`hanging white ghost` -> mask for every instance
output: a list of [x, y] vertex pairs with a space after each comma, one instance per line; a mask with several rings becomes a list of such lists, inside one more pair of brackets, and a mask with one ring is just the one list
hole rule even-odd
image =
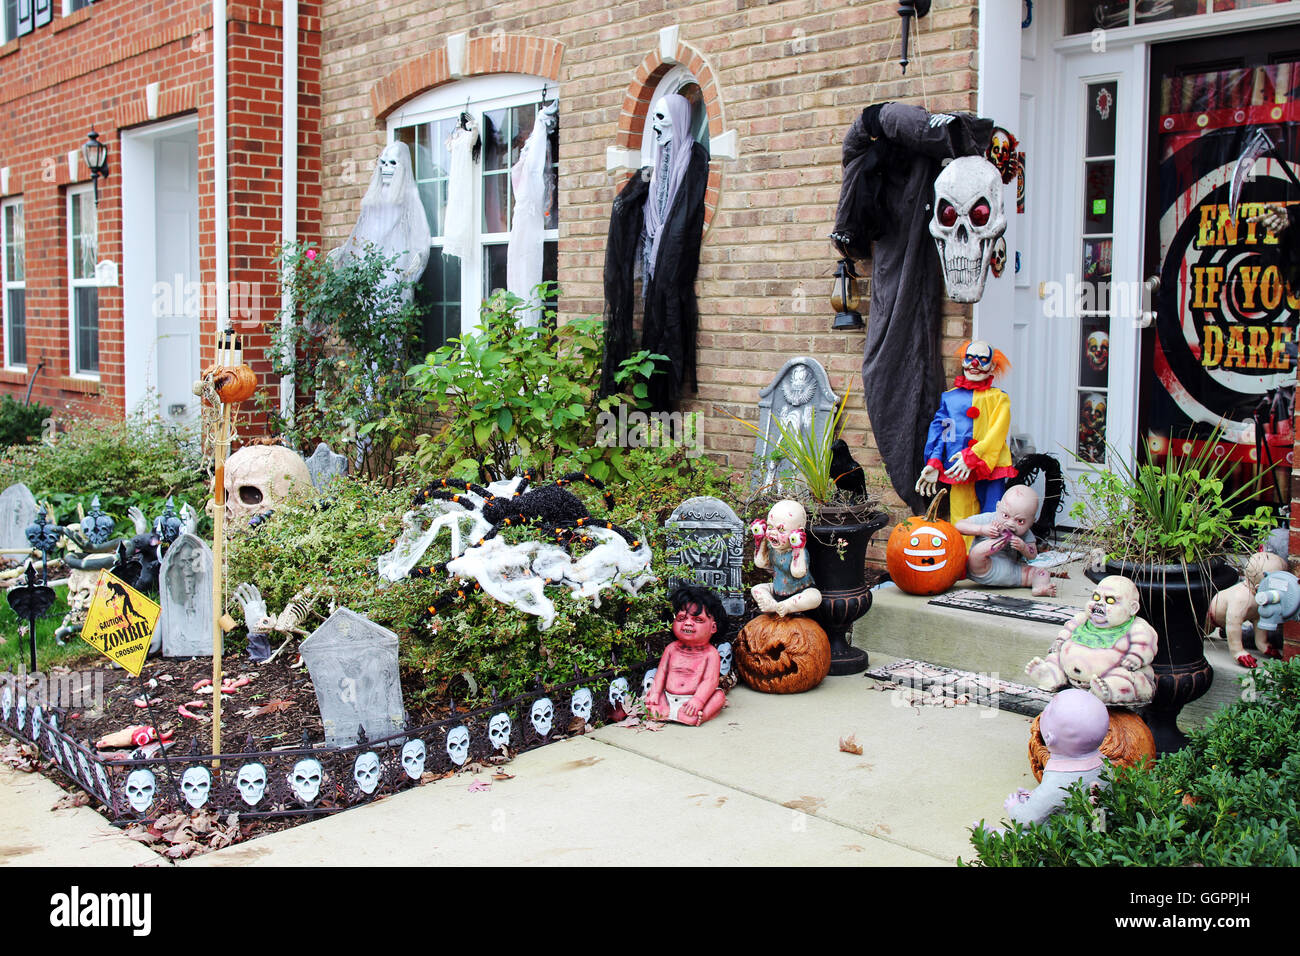
[[427, 217], [411, 168], [410, 148], [404, 143], [394, 141], [384, 149], [377, 160], [370, 184], [362, 201], [359, 217], [347, 240], [329, 256], [332, 261], [344, 262], [362, 253], [368, 243], [390, 258], [397, 257], [385, 278], [384, 285], [398, 283], [409, 286], [422, 275], [430, 252], [431, 237]]
[[261, 763], [254, 762], [241, 766], [236, 777], [236, 785], [244, 802], [250, 806], [254, 806], [263, 798], [267, 783], [267, 771]]
[[205, 767], [193, 766], [186, 769], [181, 776], [180, 785], [183, 798], [188, 805], [195, 809], [201, 808], [208, 800], [211, 787], [211, 774]]
[[368, 795], [373, 793], [379, 785], [380, 767], [379, 759], [375, 751], [368, 751], [358, 756], [354, 764], [354, 779], [359, 790], [363, 793]]
[[488, 726], [488, 732], [490, 741], [494, 749], [503, 750], [508, 747], [511, 731], [511, 723], [510, 718], [506, 713], [502, 712], [491, 717]]
[[542, 737], [546, 737], [552, 729], [554, 709], [552, 703], [549, 698], [540, 698], [533, 703], [530, 713], [530, 721], [537, 734]]
[[935, 182], [935, 201], [930, 227], [942, 264], [948, 297], [955, 302], [975, 302], [981, 299], [996, 240], [1002, 236], [1008, 226], [1003, 206], [1001, 174], [991, 162], [981, 156], [965, 156], [952, 160], [940, 173]]
[[451, 729], [447, 734], [446, 751], [452, 762], [458, 766], [463, 766], [467, 761], [470, 741], [468, 729], [462, 725]]
[[401, 761], [404, 771], [410, 779], [418, 781], [423, 775], [427, 757], [426, 747], [421, 739], [410, 739], [404, 744], [401, 754]]
[[323, 777], [322, 766], [319, 761], [313, 758], [305, 758], [296, 762], [288, 779], [292, 791], [299, 801], [305, 805], [310, 804], [315, 801], [319, 793]]
[[156, 780], [154, 775], [151, 771], [144, 769], [138, 769], [133, 771], [128, 775], [125, 786], [125, 792], [127, 800], [132, 809], [139, 813], [145, 812], [153, 803], [156, 790]]

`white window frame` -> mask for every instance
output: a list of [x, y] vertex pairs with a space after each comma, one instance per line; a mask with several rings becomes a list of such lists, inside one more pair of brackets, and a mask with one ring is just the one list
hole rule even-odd
[[[69, 188], [66, 192], [66, 216], [65, 239], [67, 258], [68, 298], [69, 366], [68, 373], [70, 377], [97, 381], [100, 377], [100, 371], [89, 372], [78, 370], [81, 364], [78, 349], [76, 299], [76, 289], [91, 287], [98, 289], [99, 284], [93, 268], [89, 277], [74, 278], [73, 204], [78, 196], [91, 196], [90, 207], [94, 210], [92, 186], [88, 184]], [[95, 228], [96, 250], [98, 250], [98, 215], [95, 209]], [[99, 329], [99, 310], [97, 302], [95, 321], [97, 337]]]
[[[12, 352], [12, 337], [10, 332], [8, 303], [10, 291], [25, 290], [25, 253], [26, 249], [25, 234], [25, 209], [22, 196], [0, 202], [0, 318], [3, 322], [4, 354], [4, 368], [13, 370], [26, 371], [27, 367], [26, 363], [16, 363], [11, 360]], [[24, 218], [23, 267], [24, 276], [23, 280], [12, 280], [8, 271], [8, 254], [11, 241], [7, 225], [8, 219], [8, 210], [12, 208], [17, 208], [23, 211]], [[26, 325], [24, 317], [24, 330]]]
[[[397, 142], [397, 131], [401, 128], [457, 117], [466, 108], [483, 131], [483, 113], [505, 108], [539, 103], [544, 87], [548, 101], [561, 98], [558, 84], [542, 77], [510, 73], [474, 77], [441, 86], [413, 99], [388, 118], [387, 139], [389, 143]], [[472, 253], [460, 259], [461, 319], [460, 335], [467, 335], [479, 327], [483, 293], [484, 245], [505, 244], [509, 233], [485, 233], [481, 231], [483, 196], [482, 181], [483, 155], [480, 151], [479, 160], [475, 163], [476, 185], [473, 202], [473, 218], [475, 228]], [[555, 228], [542, 231], [543, 242], [558, 242], [559, 230]], [[441, 255], [442, 237], [434, 236], [430, 255]]]

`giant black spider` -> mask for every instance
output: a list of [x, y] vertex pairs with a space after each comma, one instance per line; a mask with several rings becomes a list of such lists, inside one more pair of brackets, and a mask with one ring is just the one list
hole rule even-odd
[[[585, 542], [590, 538], [582, 532], [589, 528], [603, 528], [617, 533], [633, 548], [639, 548], [642, 542], [629, 532], [607, 520], [594, 519], [581, 499], [565, 487], [578, 481], [588, 483], [601, 492], [606, 508], [613, 508], [614, 500], [601, 481], [584, 472], [574, 472], [557, 478], [552, 483], [530, 488], [533, 478], [531, 472], [525, 472], [509, 496], [499, 496], [479, 485], [449, 478], [434, 482], [415, 494], [413, 504], [416, 508], [430, 500], [446, 500], [476, 512], [491, 526], [473, 545], [481, 545], [498, 534], [504, 528], [537, 525], [568, 550], [574, 540]], [[435, 600], [428, 610], [432, 616], [452, 601], [480, 587], [476, 582], [452, 589]], [[415, 578], [432, 576], [446, 571], [447, 562], [431, 566], [411, 569], [410, 576]], [[465, 493], [472, 492], [481, 499], [481, 505]]]

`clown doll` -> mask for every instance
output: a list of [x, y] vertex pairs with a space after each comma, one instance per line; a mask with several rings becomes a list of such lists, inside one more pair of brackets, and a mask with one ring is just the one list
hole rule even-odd
[[1010, 425], [1010, 400], [1005, 392], [993, 386], [994, 380], [1011, 368], [1005, 355], [985, 342], [976, 340], [964, 344], [958, 354], [963, 371], [955, 378], [954, 387], [943, 393], [930, 426], [924, 454], [926, 463], [914, 488], [925, 497], [934, 496], [939, 481], [950, 485], [950, 516], [954, 523], [978, 514], [996, 510], [1008, 480], [1016, 475], [1007, 441]]

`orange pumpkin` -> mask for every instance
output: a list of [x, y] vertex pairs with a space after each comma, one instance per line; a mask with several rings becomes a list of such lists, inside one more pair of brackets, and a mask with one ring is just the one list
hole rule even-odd
[[948, 489], [942, 489], [936, 496], [925, 515], [908, 517], [893, 529], [886, 546], [886, 562], [891, 579], [906, 593], [931, 596], [945, 591], [965, 575], [967, 554], [964, 538], [951, 523], [936, 519], [938, 505]]
[[801, 615], [781, 616], [769, 613], [759, 615], [747, 623], [738, 636], [735, 648], [736, 669], [746, 685], [765, 693], [799, 693], [817, 686], [829, 673], [831, 658], [830, 643], [825, 631], [814, 621]]
[[252, 396], [256, 388], [257, 382], [256, 374], [249, 366], [243, 364], [233, 367], [221, 367], [213, 370], [213, 386], [222, 402], [228, 404], [237, 404]]

